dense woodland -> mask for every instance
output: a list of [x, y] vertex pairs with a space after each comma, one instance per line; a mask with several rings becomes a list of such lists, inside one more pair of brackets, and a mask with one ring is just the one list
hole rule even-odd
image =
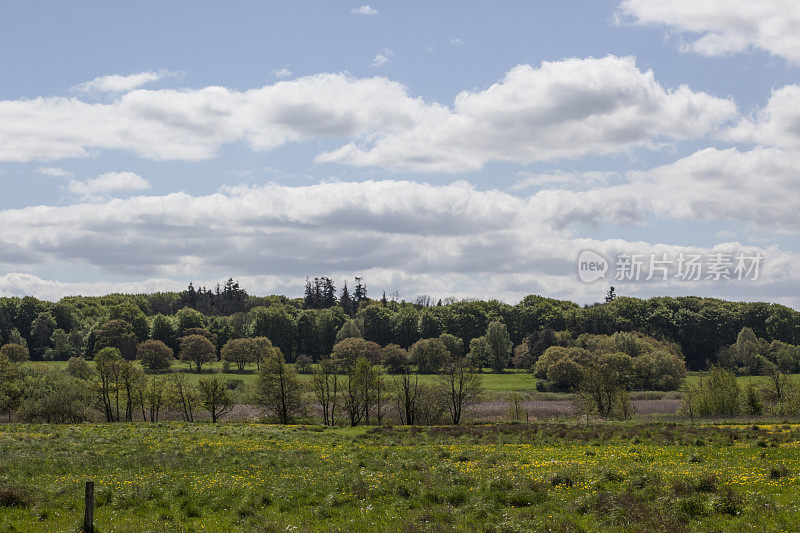
[[[439, 423], [447, 412], [451, 423], [458, 424], [465, 408], [482, 398], [482, 372], [503, 372], [510, 368], [534, 373], [541, 392], [571, 392], [582, 412], [627, 418], [632, 410], [627, 390], [673, 391], [683, 388], [688, 368], [712, 368], [711, 376], [683, 396], [690, 416], [760, 412], [765, 401], [782, 413], [800, 412], [800, 394], [786, 376], [800, 371], [799, 314], [784, 306], [760, 303], [739, 303], [692, 297], [639, 299], [614, 296], [612, 287], [603, 303], [588, 306], [530, 295], [514, 306], [497, 301], [417, 299], [412, 303], [385, 296], [369, 299], [363, 279], [356, 278], [351, 292], [346, 283], [338, 292], [330, 278], [309, 279], [303, 299], [249, 296], [233, 279], [213, 290], [190, 287], [179, 293], [64, 298], [55, 304], [30, 297], [0, 299], [0, 411], [24, 420], [65, 421], [90, 419], [100, 412], [107, 421], [133, 420], [135, 413], [154, 422], [164, 408], [191, 422], [201, 405], [214, 421], [240, 403], [257, 404], [282, 424], [305, 417], [311, 404], [325, 424], [382, 422], [389, 406], [400, 423]], [[178, 358], [196, 372], [221, 359], [224, 374], [256, 371], [257, 379], [251, 387], [236, 379], [201, 378], [196, 385], [171, 367]], [[770, 375], [772, 387], [742, 396], [733, 374]], [[23, 366], [26, 360], [69, 361], [64, 371], [45, 365]], [[435, 375], [435, 385], [420, 384], [420, 374]], [[302, 384], [302, 373], [314, 375]]]
[[[93, 357], [98, 330], [113, 320], [122, 320], [131, 326], [137, 343], [149, 339], [160, 340], [178, 353], [179, 340], [188, 330], [200, 328], [210, 333], [218, 354], [229, 339], [266, 336], [291, 362], [303, 355], [314, 361], [331, 352], [342, 328], [356, 327], [365, 340], [384, 346], [391, 343], [407, 349], [420, 339], [436, 338], [445, 333], [457, 337], [467, 352], [473, 340], [484, 336], [491, 322], [503, 323], [513, 346], [555, 343], [550, 332], [568, 332], [574, 339], [583, 334], [606, 334], [635, 331], [678, 345], [689, 369], [702, 369], [731, 358], [725, 348], [734, 344], [741, 329], [749, 328], [762, 346], [758, 354], [769, 358], [769, 345], [774, 352], [800, 343], [800, 313], [785, 306], [759, 302], [733, 302], [701, 297], [660, 297], [643, 300], [621, 296], [589, 307], [530, 294], [515, 306], [494, 300], [436, 300], [421, 295], [413, 302], [399, 301], [384, 294], [379, 298], [369, 298], [363, 279], [337, 289], [328, 277], [309, 279], [304, 298], [292, 299], [282, 296], [253, 297], [232, 280], [213, 289], [189, 287], [183, 292], [129, 295], [115, 294], [99, 297], [68, 296], [53, 304], [33, 298], [0, 298], [0, 345], [11, 343], [26, 345], [32, 360], [66, 360], [73, 356]], [[798, 370], [787, 363], [786, 371]]]

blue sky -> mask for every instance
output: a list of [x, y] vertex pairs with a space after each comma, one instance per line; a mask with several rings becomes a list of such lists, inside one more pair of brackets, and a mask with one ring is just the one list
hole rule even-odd
[[419, 294], [516, 300], [530, 292], [588, 302], [599, 299], [611, 278], [588, 285], [577, 280], [575, 259], [582, 249], [597, 250], [612, 262], [618, 253], [759, 253], [765, 256], [761, 278], [750, 282], [616, 282], [630, 295], [691, 294], [800, 303], [793, 266], [799, 253], [796, 156], [800, 153], [799, 10], [782, 2], [617, 0], [553, 2], [371, 2], [140, 2], [4, 3], [0, 22], [0, 82], [0, 294], [57, 298], [64, 294], [182, 288], [189, 280], [212, 283], [233, 275], [254, 293], [299, 294], [306, 275], [365, 276], [372, 291], [396, 290], [407, 299]]

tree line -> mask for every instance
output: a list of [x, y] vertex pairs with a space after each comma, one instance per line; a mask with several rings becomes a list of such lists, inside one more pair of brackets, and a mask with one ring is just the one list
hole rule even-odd
[[800, 344], [800, 313], [788, 307], [760, 302], [734, 302], [698, 297], [661, 297], [646, 299], [618, 297], [602, 303], [581, 306], [572, 302], [531, 295], [514, 305], [492, 300], [437, 300], [423, 295], [411, 302], [390, 298], [369, 299], [363, 279], [356, 279], [352, 294], [345, 282], [339, 291], [328, 277], [309, 279], [304, 297], [293, 299], [282, 296], [257, 297], [247, 294], [233, 279], [214, 289], [189, 287], [183, 292], [93, 297], [70, 296], [53, 303], [31, 298], [0, 298], [0, 345], [13, 344], [28, 348], [32, 360], [65, 360], [78, 354], [90, 359], [96, 351], [95, 343], [106, 335], [109, 322], [120, 320], [132, 327], [134, 337], [120, 351], [128, 358], [135, 350], [135, 345], [148, 339], [163, 341], [177, 356], [180, 339], [192, 328], [205, 330], [218, 355], [229, 339], [265, 336], [282, 351], [289, 362], [303, 356], [315, 361], [331, 352], [341, 328], [357, 329], [363, 338], [380, 345], [395, 344], [407, 350], [418, 340], [437, 338], [444, 333], [459, 338], [467, 351], [474, 340], [485, 336], [490, 323], [503, 324], [514, 347], [537, 340], [543, 331], [568, 332], [574, 339], [583, 334], [602, 335], [636, 331], [677, 345], [689, 369], [703, 369], [726, 360], [725, 348], [735, 343], [740, 330], [747, 328], [768, 345], [776, 341], [792, 347]]
[[[160, 421], [166, 414], [193, 423], [202, 413], [214, 423], [229, 414], [238, 403], [259, 406], [270, 420], [283, 424], [299, 421], [321, 422], [326, 425], [384, 424], [390, 411], [394, 416], [393, 421], [409, 425], [447, 422], [458, 426], [467, 407], [478, 402], [482, 394], [482, 375], [468, 358], [445, 351], [435, 383], [422, 383], [401, 348], [391, 344], [377, 353], [382, 361], [391, 353], [396, 358], [391, 379], [387, 379], [367, 340], [352, 337], [340, 340], [331, 354], [322, 358], [313, 368], [287, 364], [281, 351], [265, 338], [230, 340], [225, 347], [225, 361], [256, 362], [256, 381], [248, 387], [241, 379], [225, 379], [215, 373], [192, 380], [190, 374], [179, 372], [159, 373], [171, 363], [172, 351], [160, 341], [146, 340], [138, 346], [140, 365], [124, 357], [118, 348], [107, 346], [99, 349], [91, 363], [80, 357], [71, 357], [65, 369], [43, 364], [25, 366], [9, 358], [9, 350], [0, 351], [0, 412], [26, 422], [71, 423], [101, 418], [107, 422]], [[181, 357], [189, 360], [196, 357], [194, 350], [211, 350], [210, 340], [193, 333], [181, 340]], [[308, 380], [300, 380], [299, 371], [312, 374]]]

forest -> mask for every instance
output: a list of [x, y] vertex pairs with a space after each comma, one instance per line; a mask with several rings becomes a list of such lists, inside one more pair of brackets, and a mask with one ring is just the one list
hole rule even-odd
[[[581, 334], [610, 335], [619, 332], [638, 332], [663, 342], [676, 345], [689, 370], [701, 370], [715, 364], [738, 364], [743, 372], [759, 371], [765, 361], [733, 361], [728, 350], [744, 327], [752, 332], [759, 346], [758, 355], [777, 361], [782, 360], [787, 372], [797, 371], [800, 360], [795, 357], [794, 346], [800, 344], [800, 313], [788, 307], [764, 302], [736, 302], [691, 296], [642, 299], [620, 296], [601, 303], [585, 305], [530, 294], [514, 305], [498, 301], [437, 299], [422, 295], [409, 302], [383, 292], [379, 298], [369, 298], [364, 280], [357, 277], [351, 291], [345, 281], [338, 291], [330, 277], [309, 279], [303, 299], [280, 296], [251, 296], [232, 279], [211, 289], [191, 285], [183, 292], [124, 295], [118, 294], [96, 297], [70, 296], [53, 303], [32, 298], [0, 298], [0, 345], [13, 344], [26, 347], [31, 360], [67, 360], [73, 356], [94, 357], [98, 336], [106, 335], [110, 324], [124, 330], [120, 348], [126, 358], [133, 358], [137, 344], [149, 339], [161, 341], [178, 354], [180, 338], [199, 329], [213, 342], [218, 358], [228, 340], [251, 337], [267, 337], [291, 363], [302, 355], [314, 361], [331, 352], [343, 328], [381, 347], [392, 344], [408, 350], [418, 340], [437, 338], [444, 334], [455, 336], [466, 353], [475, 340], [485, 336], [490, 323], [501, 323], [517, 353], [524, 350], [542, 353], [559, 335], [577, 339]], [[500, 364], [514, 366], [515, 358], [511, 356]]]

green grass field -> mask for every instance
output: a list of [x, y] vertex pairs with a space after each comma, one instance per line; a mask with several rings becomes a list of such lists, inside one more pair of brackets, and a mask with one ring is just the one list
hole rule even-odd
[[[500, 374], [490, 373], [487, 368], [483, 374], [483, 385], [486, 391], [490, 393], [495, 392], [502, 393], [514, 391], [529, 392], [535, 391], [536, 384], [539, 380], [529, 373], [515, 370], [510, 370]], [[186, 363], [177, 362], [171, 367], [171, 372], [185, 372], [191, 381], [195, 382], [202, 378], [213, 374], [225, 379], [240, 379], [248, 385], [256, 380], [256, 365], [248, 365], [243, 373], [235, 372], [223, 373], [223, 363], [217, 362], [204, 365], [201, 373], [194, 372]], [[66, 361], [49, 361], [44, 363], [40, 362], [26, 362], [26, 366], [44, 364], [62, 369], [66, 368]], [[438, 379], [436, 375], [420, 375], [420, 382], [432, 384]], [[311, 381], [311, 374], [301, 374], [300, 378], [304, 381]], [[384, 376], [387, 381], [392, 379], [391, 375]]]
[[74, 531], [83, 513], [83, 483], [89, 479], [96, 481], [96, 521], [101, 531], [532, 531], [790, 531], [800, 520], [799, 425], [709, 426], [606, 424], [585, 426], [577, 423], [522, 426], [327, 429], [319, 427], [282, 427], [254, 424], [160, 424], [0, 425], [0, 530], [34, 532]]

